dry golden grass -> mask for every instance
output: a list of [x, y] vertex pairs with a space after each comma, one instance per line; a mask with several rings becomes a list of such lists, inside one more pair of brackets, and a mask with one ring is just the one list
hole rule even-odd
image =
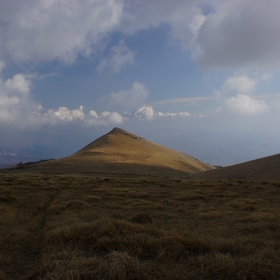
[[75, 176], [56, 176], [1, 173], [0, 178], [0, 279], [280, 279], [280, 243], [279, 239], [280, 225], [280, 186], [279, 182], [230, 181], [226, 180], [215, 181], [174, 179], [126, 178], [119, 178]]
[[[30, 172], [34, 173], [61, 174], [94, 174], [104, 176], [113, 176], [118, 177], [122, 176], [132, 177], [142, 175], [146, 175], [162, 177], [162, 173], [166, 177], [174, 176], [185, 177], [191, 173], [213, 169], [214, 167], [185, 154], [149, 141], [119, 128], [115, 128], [110, 132], [99, 138], [82, 149], [73, 155], [65, 158], [49, 161], [38, 164], [31, 165], [18, 171], [23, 173]], [[104, 179], [109, 180], [109, 178]]]
[[266, 157], [246, 162], [226, 167], [208, 171], [199, 173], [195, 175], [196, 178], [205, 179], [219, 180], [224, 179], [229, 179], [238, 180], [237, 183], [242, 183], [242, 180], [263, 180], [263, 184], [268, 180], [280, 180], [280, 174], [279, 170], [280, 162], [280, 153], [275, 155]]

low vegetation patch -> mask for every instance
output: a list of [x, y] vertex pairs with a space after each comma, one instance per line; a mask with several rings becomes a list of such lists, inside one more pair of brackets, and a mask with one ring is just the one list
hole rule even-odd
[[210, 181], [153, 179], [147, 178], [114, 179], [73, 176], [20, 175], [16, 174], [0, 174], [0, 279], [128, 279], [270, 279], [280, 279], [280, 244], [279, 240], [280, 220], [279, 214], [280, 190], [278, 182], [264, 184], [257, 182]]

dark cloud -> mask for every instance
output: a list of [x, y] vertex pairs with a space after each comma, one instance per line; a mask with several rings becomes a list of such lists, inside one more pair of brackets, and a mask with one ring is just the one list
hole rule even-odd
[[215, 11], [207, 16], [203, 24], [199, 30], [194, 42], [194, 57], [203, 67], [226, 67], [231, 68], [254, 67], [278, 67], [280, 62], [280, 41], [279, 32], [280, 18], [279, 16], [280, 2], [276, 0], [247, 0], [245, 1], [231, 1], [217, 2]]

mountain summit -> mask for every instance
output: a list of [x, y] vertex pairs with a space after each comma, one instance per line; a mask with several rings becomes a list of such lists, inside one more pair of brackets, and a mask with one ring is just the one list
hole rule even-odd
[[177, 173], [192, 173], [214, 169], [214, 167], [185, 154], [149, 141], [137, 135], [116, 127], [108, 133], [102, 136], [86, 146], [71, 156], [37, 165], [36, 168], [43, 168], [44, 172], [73, 173], [101, 173], [131, 175], [145, 175], [168, 176]]

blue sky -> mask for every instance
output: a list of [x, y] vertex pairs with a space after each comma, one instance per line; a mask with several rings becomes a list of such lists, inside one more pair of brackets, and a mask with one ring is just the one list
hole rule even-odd
[[209, 163], [224, 166], [279, 153], [280, 81], [279, 65], [280, 61], [279, 11], [280, 3], [276, 0], [152, 0], [78, 0], [25, 0], [0, 0], [0, 147], [17, 153], [24, 153], [36, 158], [56, 158], [70, 155], [98, 137], [117, 126], [156, 142], [181, 151]]

